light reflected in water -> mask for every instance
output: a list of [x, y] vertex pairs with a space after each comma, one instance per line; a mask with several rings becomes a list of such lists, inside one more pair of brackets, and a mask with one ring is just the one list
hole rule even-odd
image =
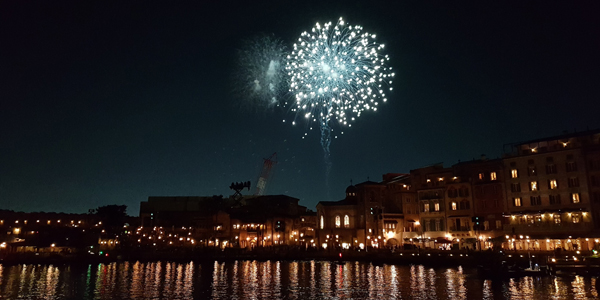
[[458, 268], [433, 268], [421, 266], [404, 266], [355, 262], [338, 263], [325, 261], [245, 261], [202, 263], [195, 262], [181, 263], [166, 262], [130, 262], [77, 266], [30, 265], [0, 266], [0, 298], [47, 299], [218, 299], [465, 299], [598, 299], [597, 278], [576, 276], [568, 277], [545, 277], [541, 278], [527, 277], [503, 280], [479, 278], [474, 270]]

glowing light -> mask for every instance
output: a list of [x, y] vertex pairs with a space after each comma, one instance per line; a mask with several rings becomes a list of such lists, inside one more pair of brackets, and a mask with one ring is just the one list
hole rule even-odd
[[386, 66], [390, 58], [383, 54], [385, 45], [375, 42], [376, 35], [363, 31], [363, 27], [356, 25], [348, 25], [341, 17], [335, 25], [331, 22], [322, 25], [318, 23], [308, 32], [303, 32], [293, 47], [291, 54], [287, 56], [286, 69], [290, 81], [289, 90], [295, 97], [294, 101], [286, 104], [297, 115], [307, 119], [309, 123], [318, 122], [321, 135], [321, 144], [327, 157], [329, 153], [329, 147], [332, 131], [331, 126], [334, 119], [339, 126], [348, 127], [365, 111], [377, 111], [380, 102], [387, 102], [385, 90], [391, 85], [394, 74], [391, 67]]

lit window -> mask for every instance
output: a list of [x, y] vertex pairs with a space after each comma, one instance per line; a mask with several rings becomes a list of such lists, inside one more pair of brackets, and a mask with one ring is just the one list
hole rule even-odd
[[496, 229], [501, 229], [502, 227], [502, 221], [500, 220], [496, 220]]
[[423, 211], [425, 212], [429, 212], [429, 203], [425, 203], [423, 207]]
[[557, 187], [557, 180], [555, 179], [551, 179], [549, 182], [549, 188], [552, 189], [556, 189]]
[[340, 228], [341, 224], [341, 220], [340, 216], [336, 216], [335, 219], [335, 226], [336, 228]]
[[561, 216], [559, 215], [554, 215], [553, 217], [555, 224], [560, 224], [561, 222]]
[[457, 210], [457, 204], [456, 202], [452, 202], [451, 204], [451, 208], [453, 211]]
[[436, 212], [440, 211], [440, 205], [439, 203], [435, 203], [434, 205], [434, 209]]
[[575, 223], [579, 223], [580, 221], [580, 216], [577, 212], [577, 214], [572, 214], [572, 222]]
[[513, 198], [513, 200], [514, 206], [518, 207], [522, 206], [521, 198], [519, 197], [515, 198]]
[[350, 216], [346, 215], [344, 217], [344, 226], [345, 228], [349, 228], [350, 223], [349, 218], [349, 217]]
[[511, 177], [514, 178], [518, 178], [518, 170], [516, 169], [512, 169], [511, 172]]
[[530, 190], [533, 191], [537, 191], [538, 189], [537, 181], [533, 181], [531, 182], [530, 183]]
[[324, 229], [324, 219], [323, 215], [321, 215], [320, 220], [320, 229]]
[[572, 201], [572, 203], [580, 203], [580, 198], [579, 193], [572, 193], [571, 197]]
[[496, 172], [491, 172], [490, 174], [490, 178], [492, 181], [497, 180], [497, 176]]
[[484, 174], [483, 173], [479, 173], [478, 176], [479, 180], [483, 180], [484, 176]]

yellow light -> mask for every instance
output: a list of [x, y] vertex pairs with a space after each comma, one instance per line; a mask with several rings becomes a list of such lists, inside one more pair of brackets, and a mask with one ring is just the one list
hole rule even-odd
[[417, 220], [415, 223], [416, 226], [419, 226], [420, 224], [419, 220], [418, 222]]
[[55, 246], [54, 242], [52, 245], [51, 243], [51, 247], [55, 247]]

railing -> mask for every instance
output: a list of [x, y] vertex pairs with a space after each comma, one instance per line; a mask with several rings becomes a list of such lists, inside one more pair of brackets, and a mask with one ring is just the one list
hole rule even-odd
[[512, 232], [514, 227], [515, 233], [526, 232], [555, 232], [559, 233], [579, 231], [588, 231], [593, 229], [593, 224], [589, 222], [577, 223], [570, 223], [564, 222], [566, 223], [553, 224], [555, 223], [548, 224], [538, 223], [530, 224], [505, 224], [503, 228], [505, 232]]
[[466, 226], [457, 227], [455, 226], [450, 226], [449, 230], [451, 231], [449, 232], [458, 231], [469, 231], [471, 230], [470, 227]]

